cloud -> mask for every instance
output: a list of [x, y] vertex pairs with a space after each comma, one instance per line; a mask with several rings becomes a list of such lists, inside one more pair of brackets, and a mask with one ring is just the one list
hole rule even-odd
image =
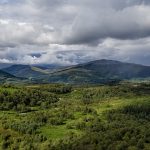
[[[81, 10], [81, 12], [74, 21], [74, 22], [71, 28], [68, 33], [68, 36], [66, 33], [64, 36], [64, 43], [71, 44], [84, 44], [82, 43], [88, 44], [92, 42], [96, 42], [98, 43], [100, 39], [104, 39], [109, 37], [123, 40], [126, 39], [136, 39], [150, 36], [150, 6], [140, 5], [138, 6], [134, 6], [125, 8], [121, 10], [116, 10], [111, 8], [107, 9], [103, 9], [87, 7]], [[92, 10], [97, 9], [97, 12]]]
[[120, 61], [136, 63], [140, 64], [149, 65], [149, 61], [150, 55], [149, 51], [150, 43], [150, 38], [141, 39], [135, 40], [125, 40], [125, 41], [109, 38], [100, 43], [97, 47], [96, 45], [95, 47], [88, 45], [90, 46], [81, 45], [77, 46], [70, 46], [52, 45], [44, 52], [33, 47], [27, 47], [23, 50], [19, 52], [19, 50], [18, 52], [19, 46], [17, 49], [11, 48], [9, 50], [0, 52], [0, 60], [6, 62], [13, 63], [34, 64], [49, 64], [70, 65], [74, 65], [79, 63], [83, 63], [89, 61], [101, 59], [105, 59], [120, 60]]
[[[150, 0], [82, 0], [16, 0], [1, 0], [0, 5], [0, 62], [27, 63], [48, 63], [71, 64], [81, 63], [95, 59], [114, 59], [150, 65], [150, 24]], [[36, 55], [30, 55], [32, 54], [38, 54]]]
[[18, 22], [11, 20], [0, 20], [0, 46], [3, 47], [14, 47], [20, 45], [43, 45], [48, 45], [52, 40], [53, 42], [53, 38], [52, 36], [54, 28], [49, 25], [45, 25], [35, 24], [23, 22]]

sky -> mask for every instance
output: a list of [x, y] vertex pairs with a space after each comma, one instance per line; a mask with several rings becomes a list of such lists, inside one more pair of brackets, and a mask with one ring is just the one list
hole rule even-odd
[[0, 63], [38, 64], [51, 64], [72, 65], [98, 59], [109, 59], [141, 64], [146, 65], [150, 65], [150, 0], [0, 0]]

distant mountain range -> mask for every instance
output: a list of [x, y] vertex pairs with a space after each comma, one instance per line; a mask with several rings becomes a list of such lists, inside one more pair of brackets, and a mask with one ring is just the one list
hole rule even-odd
[[[50, 83], [54, 82], [61, 83], [71, 83], [76, 84], [91, 83], [95, 84], [96, 83], [105, 83], [115, 81], [125, 80], [136, 79], [145, 79], [145, 78], [149, 79], [150, 77], [150, 66], [145, 66], [136, 64], [128, 63], [121, 62], [112, 60], [108, 60], [102, 59], [104, 60], [99, 60], [93, 61], [86, 63], [68, 67], [62, 67], [58, 66], [56, 68], [55, 66], [51, 67], [23, 65], [13, 65], [3, 69], [2, 69], [3, 74], [5, 71], [9, 75], [13, 77], [21, 77], [26, 78], [31, 81], [43, 83]], [[1, 78], [1, 73], [0, 76]]]

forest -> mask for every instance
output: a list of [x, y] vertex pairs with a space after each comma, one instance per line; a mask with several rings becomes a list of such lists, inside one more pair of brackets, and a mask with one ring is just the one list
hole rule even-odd
[[111, 85], [83, 85], [81, 86], [65, 84], [52, 84], [16, 85], [4, 84], [0, 86], [0, 149], [3, 150], [150, 150], [150, 83], [143, 83], [121, 82], [123, 83]]

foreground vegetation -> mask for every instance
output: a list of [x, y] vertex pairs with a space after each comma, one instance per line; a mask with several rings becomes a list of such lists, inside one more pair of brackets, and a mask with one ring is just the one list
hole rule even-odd
[[18, 86], [2, 85], [0, 88], [0, 149], [5, 150], [78, 150], [143, 150], [141, 149], [150, 150], [150, 84], [142, 83], [137, 84], [133, 83], [123, 83], [123, 84], [111, 86], [83, 86], [81, 87], [57, 84], [43, 85]]

